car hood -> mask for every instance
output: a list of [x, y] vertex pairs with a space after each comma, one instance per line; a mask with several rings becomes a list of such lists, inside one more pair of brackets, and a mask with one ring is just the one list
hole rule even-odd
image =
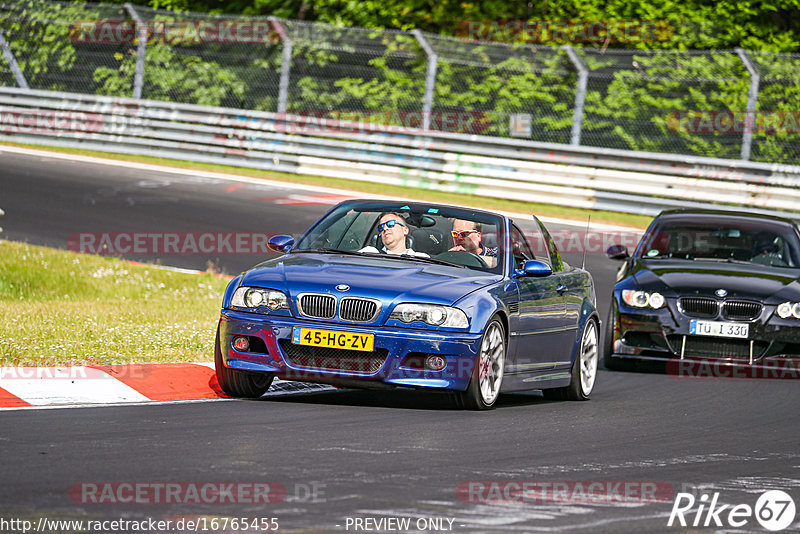
[[[280, 289], [293, 299], [299, 294], [307, 292], [339, 294], [343, 296], [359, 296], [379, 299], [385, 302], [425, 302], [450, 305], [469, 293], [501, 280], [502, 276], [470, 269], [380, 257], [362, 257], [331, 254], [293, 253], [261, 264], [244, 274], [240, 285]], [[343, 284], [349, 286], [346, 291], [339, 291], [335, 288]]]
[[788, 295], [800, 295], [799, 270], [789, 269], [781, 269], [753, 264], [698, 261], [668, 260], [636, 260], [633, 273], [638, 285], [645, 287], [662, 286], [662, 290], [669, 289], [680, 295], [701, 295], [714, 296], [716, 290], [723, 289], [727, 291], [727, 298], [745, 298], [763, 300], [777, 294]]

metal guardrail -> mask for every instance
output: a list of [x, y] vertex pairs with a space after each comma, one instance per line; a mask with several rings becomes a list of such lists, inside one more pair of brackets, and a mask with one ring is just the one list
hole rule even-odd
[[485, 136], [446, 133], [373, 124], [334, 121], [276, 113], [77, 94], [0, 88], [0, 140], [169, 158], [381, 183], [490, 197], [652, 215], [671, 207], [724, 207], [800, 218], [800, 166], [647, 153], [525, 141]]
[[[354, 27], [253, 15], [171, 11], [129, 4], [41, 0], [1, 0], [0, 11], [0, 86], [100, 95], [300, 114], [394, 111], [399, 116], [422, 113], [422, 129], [563, 144], [800, 165], [800, 112], [790, 109], [800, 80], [800, 55], [786, 43], [787, 54], [752, 50], [696, 50], [697, 46], [713, 42], [727, 29], [710, 19], [701, 24], [672, 18], [660, 21], [621, 21], [586, 25], [588, 21], [528, 21], [522, 30], [518, 21], [468, 21], [453, 30], [458, 37], [423, 32]], [[436, 116], [456, 111], [473, 121], [437, 121]], [[503, 90], [491, 89], [502, 79]]]

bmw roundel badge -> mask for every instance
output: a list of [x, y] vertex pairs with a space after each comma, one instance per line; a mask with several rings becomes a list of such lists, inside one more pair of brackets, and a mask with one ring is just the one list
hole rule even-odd
[[717, 296], [722, 298], [723, 297], [727, 296], [728, 293], [727, 290], [723, 289], [717, 289], [715, 293]]
[[340, 284], [335, 287], [336, 290], [344, 292], [344, 291], [348, 291], [350, 288], [350, 286], [346, 284]]

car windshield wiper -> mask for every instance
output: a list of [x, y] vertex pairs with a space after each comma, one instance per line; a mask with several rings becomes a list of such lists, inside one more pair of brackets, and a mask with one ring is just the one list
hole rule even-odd
[[366, 252], [362, 252], [351, 250], [347, 250], [328, 248], [313, 248], [309, 249], [294, 249], [289, 252], [309, 252], [313, 253], [334, 254], [365, 256], [374, 255], [374, 253]]
[[423, 262], [444, 265], [462, 268], [468, 268], [464, 265], [455, 263], [444, 260], [428, 257], [421, 256], [417, 256], [410, 254], [382, 254], [382, 256]]
[[702, 257], [694, 257], [693, 260], [696, 261], [707, 261], [720, 262], [740, 264], [749, 264], [753, 262], [748, 261], [738, 260], [731, 258], [724, 258]]
[[305, 252], [329, 254], [336, 254], [362, 256], [379, 257], [395, 259], [411, 260], [463, 268], [467, 267], [463, 265], [439, 259], [408, 254], [388, 254], [368, 251], [364, 252], [327, 248], [313, 248], [311, 249], [294, 249], [290, 252]]

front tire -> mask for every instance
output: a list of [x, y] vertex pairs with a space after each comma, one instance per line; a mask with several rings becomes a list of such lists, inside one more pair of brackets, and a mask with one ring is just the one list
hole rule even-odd
[[269, 373], [256, 373], [246, 372], [226, 367], [223, 362], [220, 346], [220, 332], [218, 326], [217, 330], [215, 344], [215, 367], [217, 380], [222, 391], [231, 397], [250, 398], [259, 398], [268, 390], [275, 376]]
[[614, 347], [614, 336], [616, 328], [615, 320], [617, 315], [614, 313], [615, 305], [613, 296], [609, 309], [604, 336], [603, 349], [603, 364], [606, 369], [620, 371], [629, 371], [633, 370], [635, 363], [628, 360], [613, 357]]
[[565, 387], [542, 390], [545, 398], [555, 400], [588, 400], [593, 389], [597, 374], [599, 357], [599, 335], [596, 321], [590, 319], [586, 323], [571, 371], [571, 383]]
[[478, 410], [485, 410], [493, 408], [499, 395], [503, 380], [506, 352], [506, 342], [504, 329], [502, 323], [496, 318], [490, 322], [485, 331], [467, 390], [459, 393], [461, 405], [468, 408]]

